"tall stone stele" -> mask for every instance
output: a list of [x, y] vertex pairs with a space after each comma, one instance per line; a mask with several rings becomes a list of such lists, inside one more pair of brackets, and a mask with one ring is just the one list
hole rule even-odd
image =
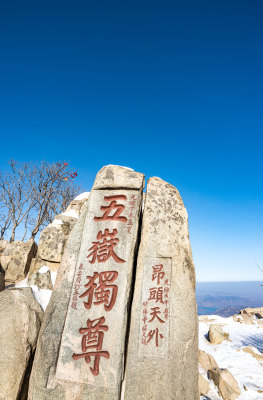
[[188, 231], [188, 219], [185, 207], [177, 189], [171, 185], [158, 178], [150, 178], [148, 183], [143, 218], [139, 252], [137, 263], [135, 287], [132, 309], [125, 374], [125, 378], [122, 389], [122, 400], [199, 400], [198, 383], [198, 329], [195, 293], [195, 274]]
[[134, 257], [138, 235], [138, 227], [144, 181], [144, 175], [125, 168], [114, 166], [106, 166], [99, 171], [85, 208], [73, 229], [68, 240], [62, 259], [55, 286], [51, 299], [46, 311], [39, 338], [31, 376], [28, 400], [88, 400], [119, 399], [124, 369], [124, 358], [128, 311], [130, 300]]

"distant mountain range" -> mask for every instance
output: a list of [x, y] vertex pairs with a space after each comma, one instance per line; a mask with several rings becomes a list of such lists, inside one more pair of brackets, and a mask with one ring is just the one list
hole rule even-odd
[[249, 307], [258, 307], [262, 306], [263, 300], [259, 305], [259, 301], [251, 300], [250, 299], [236, 296], [221, 296], [204, 295], [200, 296], [197, 296], [198, 314], [201, 315], [207, 315], [211, 314], [218, 315], [225, 317], [227, 317], [231, 315], [238, 314], [240, 310]]

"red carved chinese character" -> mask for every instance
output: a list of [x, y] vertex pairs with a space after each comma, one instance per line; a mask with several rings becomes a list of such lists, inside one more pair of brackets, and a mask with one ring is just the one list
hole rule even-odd
[[164, 288], [165, 295], [166, 299], [168, 296], [169, 288], [167, 287]]
[[160, 308], [158, 307], [154, 307], [150, 309], [154, 311], [153, 312], [149, 314], [152, 315], [152, 319], [148, 321], [150, 322], [149, 323], [153, 321], [156, 317], [159, 321], [159, 322], [164, 323], [166, 322], [164, 321], [157, 315], [161, 313]]
[[141, 340], [141, 343], [146, 345], [146, 338], [143, 337]]
[[157, 304], [157, 302], [163, 303], [163, 288], [161, 287], [156, 288], [155, 286], [155, 288], [151, 288], [149, 289], [150, 291], [150, 298], [149, 296], [148, 300], [155, 300]]
[[157, 279], [157, 285], [161, 284], [160, 283], [160, 280], [163, 279], [163, 278], [165, 275], [164, 271], [162, 271], [163, 267], [162, 263], [161, 265], [158, 265], [152, 266], [153, 272], [152, 277], [152, 281], [154, 281], [154, 279]]
[[[89, 364], [93, 355], [94, 357], [94, 366], [89, 368], [93, 375], [97, 376], [99, 373], [99, 367], [100, 357], [104, 357], [107, 359], [111, 358], [108, 351], [102, 351], [102, 346], [104, 335], [104, 331], [108, 331], [108, 326], [103, 324], [106, 318], [102, 317], [91, 321], [93, 320], [87, 319], [87, 327], [79, 329], [79, 332], [83, 335], [82, 340], [82, 354], [73, 354], [72, 356], [75, 361], [81, 358], [85, 358], [86, 363]], [[90, 351], [91, 349], [97, 351]]]
[[93, 304], [98, 304], [105, 303], [104, 308], [106, 311], [110, 311], [113, 307], [115, 303], [117, 295], [118, 290], [118, 286], [108, 284], [114, 282], [118, 276], [118, 272], [116, 271], [108, 271], [104, 272], [100, 273], [99, 281], [99, 285], [95, 292], [95, 296], [97, 301]]
[[[94, 302], [94, 304], [100, 304], [104, 303], [104, 309], [109, 312], [113, 307], [115, 303], [118, 290], [118, 286], [110, 284], [116, 280], [118, 275], [118, 271], [107, 271], [99, 273], [94, 272], [93, 277], [87, 276], [89, 280], [87, 284], [84, 285], [87, 289], [83, 294], [78, 297], [82, 298], [88, 296], [88, 301], [84, 302], [84, 306], [90, 310], [94, 295], [97, 301]], [[99, 277], [99, 286], [95, 281]]]
[[158, 343], [159, 338], [159, 335], [160, 335], [160, 338], [163, 338], [163, 336], [164, 335], [160, 334], [159, 333], [159, 329], [157, 327], [156, 330], [152, 330], [148, 333], [148, 337], [149, 337], [147, 341], [148, 344], [149, 342], [153, 337], [155, 333], [156, 337], [155, 338], [155, 343], [158, 348], [159, 342]]
[[88, 283], [85, 285], [83, 286], [88, 289], [82, 294], [78, 297], [82, 298], [87, 296], [88, 298], [87, 302], [84, 302], [84, 304], [85, 308], [90, 309], [92, 304], [93, 297], [94, 291], [97, 287], [97, 285], [95, 282], [95, 281], [99, 275], [99, 273], [98, 272], [94, 272], [93, 277], [89, 276], [87, 276], [87, 279], [89, 279]]
[[[102, 206], [100, 207], [101, 211], [105, 211], [102, 217], [94, 217], [95, 222], [96, 221], [105, 220], [115, 220], [123, 222], [127, 222], [127, 218], [123, 216], [120, 216], [120, 215], [126, 207], [122, 204], [117, 204], [116, 200], [126, 200], [126, 196], [124, 195], [117, 195], [113, 196], [106, 196], [105, 195], [104, 200], [111, 203], [107, 206]], [[113, 215], [108, 215], [114, 210], [116, 210]]]
[[[125, 261], [118, 257], [114, 251], [114, 247], [116, 246], [119, 241], [119, 239], [118, 238], [114, 238], [117, 233], [117, 229], [113, 229], [113, 232], [109, 232], [109, 230], [105, 229], [103, 234], [100, 230], [97, 236], [97, 239], [102, 241], [93, 242], [93, 246], [87, 251], [91, 251], [87, 258], [92, 257], [90, 263], [94, 264], [96, 261], [100, 263], [106, 261], [111, 257], [118, 263], [124, 263]], [[109, 237], [110, 239], [108, 240], [105, 238]]]

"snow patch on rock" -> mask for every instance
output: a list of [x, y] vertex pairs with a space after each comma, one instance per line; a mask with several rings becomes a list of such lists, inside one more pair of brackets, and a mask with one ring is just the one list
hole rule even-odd
[[109, 164], [108, 166], [119, 167], [123, 168], [133, 171], [135, 170], [129, 167], [124, 166], [116, 165]]
[[58, 226], [63, 224], [63, 221], [60, 219], [54, 219], [51, 224], [53, 226]]
[[72, 209], [71, 210], [63, 212], [61, 215], [63, 215], [71, 217], [78, 219], [78, 215], [76, 211]]
[[74, 200], [80, 201], [81, 200], [88, 199], [90, 192], [84, 192], [82, 193], [75, 198]]
[[40, 273], [47, 273], [50, 269], [50, 268], [46, 266], [42, 266], [38, 271]]
[[[18, 282], [13, 286], [17, 288], [27, 287], [31, 287], [34, 296], [36, 300], [40, 305], [45, 312], [45, 310], [49, 302], [52, 292], [52, 290], [44, 289], [40, 289], [35, 285], [29, 285], [28, 283], [28, 279], [27, 277], [22, 281]], [[54, 285], [56, 280], [57, 272], [55, 272], [51, 271], [49, 267], [45, 266], [43, 266], [37, 271], [40, 273], [45, 273], [49, 271], [50, 271], [52, 284]]]

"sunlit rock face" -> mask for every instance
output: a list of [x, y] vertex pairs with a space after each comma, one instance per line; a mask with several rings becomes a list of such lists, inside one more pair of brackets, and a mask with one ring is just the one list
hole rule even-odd
[[33, 296], [31, 288], [24, 288], [22, 289], [12, 289], [6, 290], [0, 293], [0, 365], [1, 369], [0, 392], [0, 400], [6, 400], [27, 399], [26, 395], [29, 376], [26, 373], [29, 363], [32, 362], [32, 357], [35, 349], [43, 315], [43, 311]]
[[24, 279], [28, 273], [30, 266], [32, 260], [36, 254], [37, 250], [37, 244], [32, 240], [28, 240], [27, 242], [15, 241], [11, 243], [7, 243], [3, 252], [1, 256], [1, 265], [5, 272], [5, 281], [9, 283], [13, 283]]
[[195, 274], [188, 231], [188, 220], [187, 213], [179, 193], [176, 188], [159, 178], [151, 178], [148, 182], [143, 214], [140, 244], [137, 262], [135, 288], [131, 314], [131, 320], [123, 394], [124, 400], [143, 399], [154, 399], [195, 400], [199, 398], [198, 385], [198, 328], [195, 295]]
[[[29, 399], [36, 400], [48, 398], [49, 400], [68, 399], [84, 400], [88, 398], [93, 399], [119, 399], [124, 371], [124, 355], [126, 342], [129, 305], [133, 283], [134, 263], [139, 230], [139, 220], [144, 182], [144, 175], [121, 167], [108, 166], [99, 171], [89, 198], [88, 202], [72, 230], [62, 257], [61, 263], [52, 297], [46, 312], [39, 340], [30, 382]], [[95, 334], [95, 340], [90, 341], [86, 335], [89, 331]]]

